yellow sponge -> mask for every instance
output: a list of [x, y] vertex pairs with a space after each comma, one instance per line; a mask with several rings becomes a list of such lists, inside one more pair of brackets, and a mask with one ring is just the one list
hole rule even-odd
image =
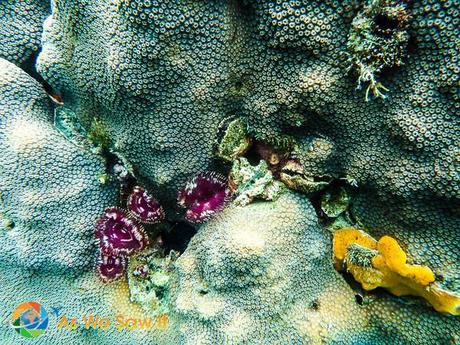
[[435, 276], [432, 270], [427, 266], [407, 264], [407, 256], [395, 239], [389, 236], [383, 236], [378, 242], [363, 231], [352, 228], [339, 229], [334, 233], [333, 242], [334, 263], [337, 270], [345, 269], [353, 275], [354, 279], [360, 283], [364, 289], [371, 290], [380, 287], [385, 288], [397, 296], [410, 295], [424, 297], [437, 311], [460, 316], [460, 296], [450, 291], [445, 290], [435, 283]]

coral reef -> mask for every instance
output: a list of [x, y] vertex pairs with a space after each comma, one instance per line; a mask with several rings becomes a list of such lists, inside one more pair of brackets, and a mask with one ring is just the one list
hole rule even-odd
[[[110, 344], [454, 344], [460, 342], [460, 324], [457, 315], [460, 290], [460, 244], [457, 233], [460, 223], [460, 129], [459, 6], [456, 1], [338, 0], [309, 1], [295, 0], [167, 1], [139, 0], [8, 0], [0, 4], [0, 293], [7, 298], [0, 314], [6, 320], [16, 305], [29, 299], [61, 307], [68, 317], [83, 315], [153, 317], [158, 323], [153, 330], [75, 329], [59, 317], [37, 343], [56, 344], [64, 342]], [[3, 321], [0, 327], [0, 343], [20, 343], [15, 333]], [[353, 227], [348, 236], [341, 237], [343, 227]], [[94, 239], [95, 223], [101, 250]]]
[[[0, 185], [2, 225], [0, 229], [0, 294], [2, 298], [0, 342], [6, 344], [25, 344], [30, 339], [21, 339], [9, 326], [10, 314], [18, 304], [28, 300], [46, 301], [46, 306], [60, 307], [62, 312], [75, 317], [93, 313], [104, 315], [125, 308], [133, 315], [139, 314], [135, 307], [128, 305], [127, 289], [120, 285], [103, 286], [94, 273], [96, 246], [93, 240], [94, 223], [102, 209], [117, 201], [117, 191], [113, 183], [100, 184], [98, 176], [106, 170], [104, 160], [90, 152], [82, 151], [63, 137], [53, 126], [53, 110], [50, 100], [39, 84], [13, 64], [0, 59], [0, 154]], [[38, 338], [42, 344], [61, 344], [63, 340], [82, 342], [88, 339], [87, 331], [79, 330], [70, 333], [54, 334], [54, 337]], [[130, 342], [134, 341], [133, 335], [126, 336], [116, 331], [112, 334], [94, 330], [91, 336], [93, 342], [100, 338], [101, 342], [113, 340]]]
[[[333, 268], [331, 262], [332, 248], [328, 233], [317, 225], [315, 212], [308, 199], [288, 191], [272, 202], [257, 201], [244, 207], [230, 207], [202, 227], [189, 245], [186, 251], [177, 261], [178, 280], [175, 284], [174, 314], [180, 326], [171, 328], [176, 343], [185, 344], [247, 343], [252, 344], [303, 344], [307, 343], [360, 344], [370, 343], [387, 344], [411, 343], [415, 344], [448, 343], [458, 332], [458, 321], [421, 306], [400, 304], [388, 296], [382, 296], [366, 305], [357, 305], [353, 291]], [[403, 325], [411, 319], [420, 321], [414, 328]], [[390, 334], [386, 332], [389, 314], [393, 328]], [[437, 324], [443, 327], [442, 335], [437, 330]], [[394, 320], [404, 320], [398, 325]]]
[[81, 122], [88, 128], [94, 117], [108, 130], [114, 149], [124, 155], [137, 170], [137, 176], [147, 188], [155, 191], [160, 203], [165, 209], [168, 217], [174, 217], [177, 191], [191, 177], [201, 172], [223, 170], [213, 160], [214, 141], [221, 122], [228, 117], [228, 102], [224, 97], [229, 85], [226, 67], [232, 59], [229, 53], [229, 40], [234, 26], [228, 19], [230, 5], [219, 2], [204, 3], [132, 1], [106, 2], [53, 1], [53, 14], [44, 22], [43, 47], [37, 63], [38, 70], [50, 85], [64, 98], [66, 105], [79, 113]]

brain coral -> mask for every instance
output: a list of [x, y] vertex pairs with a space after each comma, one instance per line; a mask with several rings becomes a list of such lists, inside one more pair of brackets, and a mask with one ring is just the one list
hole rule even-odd
[[[257, 165], [257, 146], [268, 152], [284, 152], [292, 167], [316, 188], [307, 196], [288, 191], [273, 201], [255, 201], [243, 207], [231, 205], [214, 219], [195, 228], [198, 232], [174, 265], [169, 293], [170, 327], [164, 334], [81, 332], [66, 334], [72, 342], [88, 342], [223, 344], [434, 344], [459, 343], [460, 324], [454, 316], [442, 315], [415, 298], [397, 298], [384, 291], [363, 294], [351, 276], [334, 271], [331, 247], [332, 237], [322, 225], [333, 221], [315, 207], [325, 185], [345, 187], [350, 199], [344, 207], [350, 220], [376, 240], [388, 235], [400, 244], [409, 264], [430, 267], [439, 286], [460, 295], [460, 242], [457, 234], [460, 223], [460, 94], [459, 43], [460, 11], [458, 1], [352, 0], [341, 1], [271, 0], [160, 1], [148, 0], [51, 0], [51, 15], [45, 20], [49, 1], [2, 1], [0, 35], [1, 51], [0, 74], [0, 246], [1, 295], [12, 296], [1, 316], [21, 301], [46, 295], [51, 304], [65, 303], [68, 313], [82, 314], [88, 304], [98, 313], [109, 315], [116, 306], [110, 301], [118, 298], [133, 315], [142, 315], [137, 304], [128, 304], [128, 288], [125, 280], [105, 285], [96, 279], [93, 265], [97, 252], [92, 236], [94, 222], [106, 207], [116, 206], [118, 193], [112, 177], [101, 179], [116, 156], [164, 208], [168, 224], [181, 229], [185, 211], [176, 206], [177, 191], [191, 178], [207, 170], [227, 175], [235, 158]], [[97, 154], [70, 142], [53, 127], [53, 112], [68, 114], [74, 128], [100, 128], [106, 147]], [[216, 151], [228, 123], [239, 123], [245, 157], [218, 159]], [[13, 63], [31, 74], [42, 23], [41, 52], [36, 61], [36, 70], [66, 106], [54, 108], [39, 84]], [[1, 341], [15, 342], [2, 328]], [[296, 176], [283, 176], [295, 188]], [[54, 343], [50, 336], [43, 343]]]

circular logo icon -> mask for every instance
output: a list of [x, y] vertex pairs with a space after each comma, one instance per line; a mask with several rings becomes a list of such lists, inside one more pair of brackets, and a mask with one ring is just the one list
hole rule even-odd
[[12, 321], [11, 326], [22, 336], [28, 338], [34, 338], [39, 336], [45, 332], [48, 326], [48, 314], [46, 310], [37, 302], [29, 301], [21, 304], [17, 306], [12, 315]]

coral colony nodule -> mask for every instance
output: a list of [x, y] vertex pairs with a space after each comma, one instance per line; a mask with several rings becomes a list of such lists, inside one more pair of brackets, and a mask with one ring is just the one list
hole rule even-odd
[[438, 0], [201, 0], [2, 0], [0, 8], [0, 344], [90, 344], [215, 345], [261, 344], [446, 345], [460, 344], [460, 75], [460, 1]]

